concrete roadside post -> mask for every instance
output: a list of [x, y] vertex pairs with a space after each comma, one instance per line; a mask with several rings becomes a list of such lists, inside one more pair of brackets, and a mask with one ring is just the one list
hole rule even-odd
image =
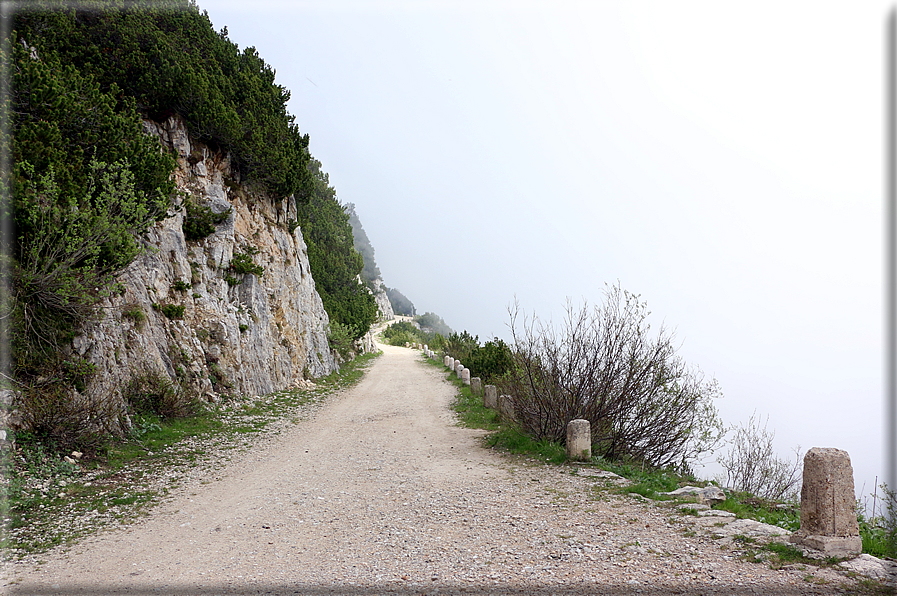
[[465, 368], [461, 372], [461, 379], [463, 384], [469, 386], [471, 383], [470, 369]]
[[497, 409], [497, 388], [493, 385], [485, 385], [484, 402], [484, 407], [492, 409]]
[[472, 377], [470, 380], [471, 392], [473, 395], [478, 396], [482, 394], [482, 380], [478, 377]]
[[569, 422], [567, 426], [566, 447], [567, 459], [577, 461], [589, 461], [591, 458], [591, 441], [590, 424], [588, 420], [582, 419], [574, 419]]
[[515, 409], [512, 396], [507, 395], [500, 395], [498, 398], [498, 404], [499, 418], [504, 421], [511, 422], [515, 422], [516, 418]]
[[842, 558], [852, 558], [862, 553], [862, 540], [859, 534], [852, 467], [848, 452], [833, 448], [812, 448], [805, 454], [801, 495], [800, 529], [790, 537], [790, 541], [820, 551], [826, 556]]

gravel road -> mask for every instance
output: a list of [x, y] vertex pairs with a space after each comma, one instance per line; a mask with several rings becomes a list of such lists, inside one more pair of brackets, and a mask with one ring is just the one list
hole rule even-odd
[[625, 594], [815, 594], [832, 593], [848, 579], [830, 569], [810, 567], [773, 570], [767, 565], [740, 561], [733, 545], [714, 541], [703, 527], [667, 507], [596, 489], [597, 479], [571, 473], [575, 468], [555, 467], [496, 453], [481, 446], [481, 432], [456, 426], [449, 407], [455, 391], [439, 370], [423, 363], [419, 351], [382, 345], [383, 352], [357, 386], [333, 396], [316, 414], [236, 458], [204, 480], [192, 480], [142, 522], [83, 541], [68, 551], [55, 551], [38, 567], [16, 566], [6, 590], [11, 594]]

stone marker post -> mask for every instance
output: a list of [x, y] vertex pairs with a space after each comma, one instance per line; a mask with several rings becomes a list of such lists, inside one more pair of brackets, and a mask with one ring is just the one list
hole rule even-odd
[[448, 367], [449, 365], [449, 356], [445, 355], [443, 359], [444, 366]]
[[450, 356], [449, 355], [447, 365], [451, 371], [454, 371], [455, 367], [455, 359]]
[[465, 385], [470, 385], [471, 383], [470, 371], [471, 370], [466, 368], [461, 371], [461, 375], [462, 383]]
[[478, 377], [473, 377], [470, 379], [471, 393], [476, 396], [482, 394], [482, 380]]
[[485, 385], [484, 402], [484, 407], [493, 409], [497, 409], [497, 388], [493, 385]]
[[590, 424], [588, 420], [582, 419], [574, 419], [569, 422], [567, 426], [566, 447], [567, 458], [571, 460], [588, 461], [591, 459], [591, 441]]
[[511, 422], [516, 421], [515, 410], [512, 396], [506, 395], [500, 395], [498, 398], [498, 404], [499, 418], [504, 421]]
[[853, 474], [849, 454], [845, 451], [833, 448], [812, 448], [805, 454], [801, 498], [800, 529], [789, 538], [791, 542], [819, 550], [826, 556], [849, 558], [859, 555], [862, 551], [862, 544], [857, 521]]
[[454, 369], [456, 374], [456, 377], [460, 379], [461, 377], [461, 371], [465, 369], [464, 368], [463, 364], [459, 361], [455, 361], [455, 365]]

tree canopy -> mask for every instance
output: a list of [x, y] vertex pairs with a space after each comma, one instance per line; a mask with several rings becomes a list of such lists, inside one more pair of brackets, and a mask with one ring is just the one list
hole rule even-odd
[[[101, 92], [117, 100], [126, 110], [161, 122], [175, 113], [183, 116], [193, 137], [232, 153], [242, 178], [260, 182], [270, 193], [282, 196], [296, 194], [301, 200], [309, 194], [308, 137], [301, 134], [286, 106], [291, 93], [275, 82], [275, 72], [251, 46], [242, 51], [227, 38], [226, 29], [216, 33], [206, 12], [201, 13], [194, 2], [186, 0], [161, 0], [125, 3], [119, 0], [95, 0], [74, 5], [46, 0], [34, 2], [15, 16], [14, 28], [21, 43], [28, 44], [45, 64], [63, 65], [76, 72]], [[51, 93], [40, 98], [60, 98], [59, 94]]]

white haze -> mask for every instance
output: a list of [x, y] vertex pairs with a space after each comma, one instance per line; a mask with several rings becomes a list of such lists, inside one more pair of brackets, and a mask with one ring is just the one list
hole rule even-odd
[[400, 289], [422, 311], [436, 311], [453, 329], [508, 339], [507, 306], [516, 298], [526, 311], [559, 321], [567, 299], [601, 301], [605, 283], [618, 283], [647, 300], [656, 324], [676, 329], [684, 358], [720, 380], [725, 396], [718, 404], [726, 424], [745, 423], [753, 412], [768, 419], [782, 457], [796, 447], [837, 446], [851, 453], [859, 493], [869, 494], [883, 473], [883, 259], [884, 37], [887, 3], [721, 2], [242, 2], [206, 0], [199, 7], [241, 47], [254, 46], [292, 94], [290, 107], [342, 201], [355, 203], [387, 285]]

